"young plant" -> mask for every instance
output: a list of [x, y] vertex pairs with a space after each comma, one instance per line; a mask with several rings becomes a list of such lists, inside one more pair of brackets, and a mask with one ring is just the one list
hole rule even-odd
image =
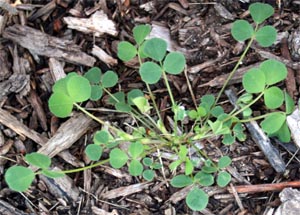
[[[241, 41], [249, 40], [247, 46], [217, 97], [210, 95], [203, 95], [197, 108], [188, 110], [179, 101], [175, 101], [167, 75], [178, 75], [183, 72], [186, 62], [184, 55], [178, 52], [167, 52], [167, 44], [163, 39], [157, 38], [146, 39], [151, 30], [150, 25], [138, 25], [133, 30], [134, 44], [123, 40], [118, 45], [118, 57], [125, 62], [137, 58], [140, 64], [138, 72], [147, 89], [147, 95], [141, 89], [133, 89], [126, 93], [122, 91], [111, 93], [118, 80], [117, 74], [111, 70], [103, 73], [99, 68], [93, 67], [82, 76], [75, 73], [70, 73], [64, 78], [56, 82], [53, 87], [53, 93], [49, 100], [49, 110], [58, 117], [69, 117], [74, 107], [86, 114], [102, 125], [102, 129], [94, 134], [93, 141], [86, 146], [85, 151], [88, 158], [96, 163], [79, 169], [60, 171], [53, 171], [49, 169], [51, 161], [47, 156], [36, 153], [32, 153], [25, 156], [25, 162], [41, 169], [37, 172], [21, 166], [15, 166], [8, 169], [5, 175], [5, 179], [11, 189], [21, 192], [27, 190], [37, 174], [43, 174], [49, 177], [58, 177], [68, 173], [80, 171], [107, 163], [117, 169], [127, 166], [130, 175], [137, 177], [141, 177], [149, 181], [155, 179], [156, 171], [161, 170], [164, 177], [164, 168], [168, 168], [173, 174], [171, 185], [178, 188], [192, 186], [186, 197], [186, 203], [192, 210], [199, 211], [207, 206], [210, 197], [200, 188], [216, 184], [221, 187], [226, 187], [231, 180], [231, 175], [225, 170], [231, 163], [231, 157], [223, 156], [219, 158], [209, 158], [204, 151], [196, 145], [200, 141], [209, 138], [221, 136], [223, 144], [228, 145], [233, 144], [236, 140], [245, 141], [246, 137], [242, 123], [252, 120], [262, 119], [261, 125], [264, 131], [270, 136], [276, 136], [282, 141], [289, 141], [290, 133], [286, 123], [286, 116], [294, 110], [294, 104], [292, 98], [275, 85], [286, 78], [287, 70], [284, 64], [272, 59], [264, 61], [258, 68], [253, 68], [246, 72], [241, 83], [246, 92], [239, 97], [237, 104], [239, 107], [227, 113], [217, 103], [227, 84], [245, 57], [251, 45], [255, 41], [263, 47], [269, 46], [276, 40], [276, 30], [271, 26], [267, 25], [263, 26], [263, 22], [273, 14], [274, 10], [269, 4], [255, 3], [250, 5], [249, 11], [254, 23], [254, 29], [248, 21], [238, 20], [232, 25], [232, 35], [236, 40]], [[118, 111], [127, 113], [134, 119], [135, 125], [126, 125], [132, 129], [131, 133], [125, 132], [121, 129], [105, 122], [79, 105], [84, 101], [101, 99], [104, 93], [109, 94], [109, 103], [114, 106]], [[173, 122], [166, 126], [162, 119], [153, 94], [149, 85], [158, 83], [161, 79], [166, 86], [171, 105], [170, 114], [173, 118]], [[263, 100], [266, 108], [271, 112], [251, 119], [252, 105], [259, 100]], [[167, 166], [160, 157], [161, 151], [173, 152], [175, 160]], [[276, 112], [275, 109], [282, 106], [285, 101], [285, 112]], [[191, 123], [186, 125], [180, 122], [188, 118]], [[103, 154], [108, 154], [108, 159], [102, 159]]]

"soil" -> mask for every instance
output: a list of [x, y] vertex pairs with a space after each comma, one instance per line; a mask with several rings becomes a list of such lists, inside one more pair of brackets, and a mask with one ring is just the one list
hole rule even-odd
[[[272, 214], [271, 210], [280, 205], [278, 191], [232, 194], [225, 188], [214, 187], [206, 191], [211, 195], [207, 209], [200, 212], [192, 212], [186, 205], [182, 197], [186, 190], [172, 188], [159, 170], [156, 180], [148, 184], [141, 177], [131, 177], [125, 168], [115, 170], [105, 164], [79, 173], [73, 173], [61, 181], [38, 176], [28, 191], [21, 193], [11, 191], [4, 180], [4, 174], [7, 168], [16, 164], [27, 166], [22, 157], [27, 153], [41, 151], [53, 156], [53, 166], [60, 169], [71, 169], [91, 164], [84, 153], [85, 145], [92, 142], [93, 134], [100, 127], [75, 111], [71, 117], [66, 119], [58, 119], [49, 112], [47, 102], [51, 93], [51, 87], [61, 74], [75, 72], [82, 74], [94, 65], [105, 71], [110, 69], [117, 72], [120, 78], [118, 86], [111, 91], [116, 92], [121, 89], [127, 91], [134, 88], [146, 89], [136, 71], [137, 62], [124, 63], [117, 59], [116, 48], [118, 42], [124, 40], [132, 40], [132, 28], [137, 25], [146, 23], [166, 32], [163, 37], [171, 45], [171, 49], [183, 52], [187, 59], [187, 73], [197, 102], [207, 93], [216, 94], [223, 85], [225, 76], [233, 69], [245, 45], [234, 40], [230, 33], [231, 24], [236, 20], [242, 18], [251, 20], [247, 9], [252, 0], [203, 1], [191, 0], [152, 0], [118, 0], [114, 1], [68, 0], [18, 0], [14, 2], [0, 4], [0, 103], [1, 116], [0, 123], [0, 214], [7, 214], [167, 214]], [[256, 185], [294, 181], [300, 177], [299, 169], [298, 150], [294, 143], [282, 144], [272, 138], [272, 143], [279, 152], [286, 166], [284, 173], [277, 173], [261, 150], [247, 132], [247, 140], [243, 142], [236, 142], [229, 147], [222, 145], [220, 139], [208, 140], [203, 144], [208, 155], [216, 158], [221, 154], [228, 154], [233, 160], [230, 171], [233, 176], [231, 187], [248, 184]], [[289, 73], [287, 80], [279, 85], [281, 89], [285, 89], [296, 102], [299, 97], [300, 71], [300, 0], [270, 0], [265, 2], [275, 7], [275, 15], [267, 20], [267, 24], [273, 25], [277, 30], [279, 35], [275, 45], [263, 49], [254, 44], [240, 67], [245, 68], [269, 58], [276, 58], [287, 64]], [[115, 113], [107, 102], [107, 95], [99, 101], [86, 104], [97, 116], [121, 127], [133, 121], [128, 115]], [[169, 77], [175, 100], [192, 109], [193, 104], [184, 75]], [[85, 21], [100, 11], [102, 19], [107, 16], [114, 28], [97, 34], [96, 25], [89, 28]], [[163, 82], [151, 86], [161, 109], [167, 108], [170, 102]], [[236, 77], [229, 87], [237, 91], [241, 90], [241, 78]], [[221, 99], [221, 103], [227, 112], [233, 109], [225, 94]], [[66, 17], [78, 18], [74, 23], [86, 29], [80, 30], [67, 24]], [[96, 46], [106, 52], [105, 58], [101, 58], [91, 50]], [[258, 103], [255, 114], [264, 113], [264, 107]], [[171, 174], [165, 171], [166, 178], [170, 179]], [[167, 123], [168, 111], [163, 116]], [[165, 159], [165, 165], [171, 162]], [[108, 28], [107, 21], [103, 27]], [[51, 142], [53, 148], [49, 148]]]

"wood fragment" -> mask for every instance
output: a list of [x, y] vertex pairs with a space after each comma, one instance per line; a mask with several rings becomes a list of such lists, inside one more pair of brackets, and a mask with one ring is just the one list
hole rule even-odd
[[[234, 186], [234, 190], [235, 189], [237, 193], [257, 193], [270, 191], [274, 192], [283, 190], [284, 188], [291, 187], [300, 187], [300, 181], [292, 181], [288, 182], [285, 182], [269, 184], [265, 184], [249, 185], [242, 185]], [[231, 193], [233, 192], [232, 189], [228, 187], [228, 191]]]
[[56, 81], [62, 78], [66, 77], [66, 75], [64, 71], [64, 65], [63, 63], [59, 61], [54, 58], [50, 58], [49, 61], [49, 66], [51, 75], [53, 80]]
[[37, 95], [35, 91], [31, 90], [29, 94], [29, 100], [38, 117], [40, 124], [44, 131], [46, 131], [48, 130], [47, 126], [47, 122], [46, 115], [42, 106], [42, 102], [40, 98]]
[[[74, 187], [73, 180], [68, 176], [61, 177], [55, 178], [49, 178], [43, 175], [39, 175], [38, 177], [46, 184], [51, 194], [58, 198], [61, 198], [68, 202], [74, 202], [78, 201], [79, 194], [79, 190], [75, 185]], [[58, 168], [54, 168], [51, 170], [58, 171], [62, 171]]]
[[5, 50], [1, 49], [0, 50], [0, 72], [1, 70], [0, 77], [0, 81], [7, 79], [11, 74], [8, 63], [9, 61], [8, 62], [7, 52]]
[[230, 20], [234, 20], [235, 18], [235, 16], [231, 13], [220, 3], [216, 3], [215, 5], [214, 3], [214, 8], [220, 16], [224, 18], [225, 19]]
[[0, 200], [0, 214], [5, 215], [30, 215], [27, 213], [23, 213], [25, 212], [21, 211], [10, 204], [2, 200]]
[[0, 0], [0, 8], [2, 8], [2, 9], [7, 11], [12, 15], [16, 15], [18, 12], [16, 8], [10, 4], [5, 0]]
[[92, 33], [97, 37], [99, 37], [104, 34], [109, 34], [115, 36], [117, 36], [118, 32], [116, 29], [115, 24], [112, 20], [109, 19], [105, 13], [101, 10], [96, 12], [89, 18], [66, 17], [64, 17], [64, 20], [68, 26], [68, 28], [74, 29], [84, 33]]
[[71, 41], [66, 40], [54, 37], [46, 34], [42, 32], [27, 26], [23, 26], [16, 24], [6, 28], [3, 33], [3, 37], [11, 40], [25, 48], [29, 49], [33, 54], [55, 58], [59, 60], [62, 60], [76, 64], [80, 64], [88, 66], [93, 66], [96, 60], [96, 59], [88, 55], [80, 50], [80, 47], [75, 44]]
[[83, 114], [79, 113], [75, 113], [74, 116], [61, 125], [52, 138], [38, 150], [38, 153], [40, 153], [50, 156], [48, 157], [52, 157], [64, 150], [67, 149], [75, 142], [92, 127], [95, 125], [92, 120], [92, 119], [87, 117]]
[[51, 1], [38, 10], [33, 14], [29, 17], [28, 18], [29, 21], [33, 21], [38, 18], [45, 15], [49, 15], [56, 7], [56, 3], [55, 0], [53, 0]]
[[[256, 121], [252, 121], [244, 123], [250, 133], [252, 138], [262, 151], [275, 171], [279, 173], [283, 173], [285, 170], [285, 164], [279, 153], [277, 149], [272, 145], [270, 140], [261, 129]], [[233, 105], [237, 108], [236, 104], [237, 98], [233, 90], [231, 89], [230, 89], [225, 91], [225, 93], [228, 97], [232, 105]]]
[[95, 45], [94, 45], [91, 53], [102, 61], [106, 64], [111, 67], [112, 66], [114, 66], [118, 64], [118, 63], [117, 59], [114, 58], [107, 54], [104, 50], [99, 47]]
[[127, 196], [141, 191], [148, 188], [148, 187], [152, 184], [147, 182], [145, 183], [140, 183], [127, 186], [123, 187], [120, 187], [106, 192], [102, 194], [101, 195], [102, 198], [108, 199], [112, 199], [114, 198]]
[[300, 112], [298, 108], [296, 108], [292, 114], [288, 115], [286, 120], [287, 122], [287, 124], [291, 132], [291, 136], [298, 148], [300, 148]]

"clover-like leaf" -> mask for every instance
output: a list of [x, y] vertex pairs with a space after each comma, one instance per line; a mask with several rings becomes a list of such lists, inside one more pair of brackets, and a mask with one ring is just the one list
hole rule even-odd
[[200, 185], [205, 186], [210, 186], [214, 184], [214, 178], [212, 174], [209, 174], [202, 171], [198, 172], [194, 177], [194, 180], [197, 181]]
[[100, 82], [102, 73], [100, 68], [96, 67], [93, 67], [89, 69], [84, 75], [84, 77], [88, 79], [91, 84], [98, 84]]
[[92, 144], [88, 144], [86, 148], [85, 147], [85, 152], [89, 159], [93, 161], [98, 161], [100, 158], [102, 154], [103, 150], [103, 149], [100, 145]]
[[145, 97], [137, 97], [132, 100], [132, 101], [137, 107], [141, 113], [146, 113], [150, 111], [151, 107], [148, 101]]
[[118, 75], [114, 72], [109, 70], [108, 72], [107, 70], [107, 72], [103, 74], [102, 78], [101, 83], [104, 88], [107, 88], [112, 87], [116, 85], [118, 81]]
[[137, 89], [132, 89], [132, 90], [128, 92], [127, 96], [127, 100], [129, 105], [133, 105], [135, 104], [131, 101], [135, 98], [140, 97], [144, 97], [144, 94], [141, 90]]
[[160, 66], [155, 63], [151, 62], [146, 62], [142, 64], [139, 70], [142, 80], [148, 84], [153, 84], [157, 83], [160, 79], [162, 74], [162, 70]]
[[166, 53], [167, 49], [167, 43], [163, 39], [157, 38], [153, 38], [151, 39], [146, 41], [145, 44], [144, 48], [143, 50], [146, 55], [151, 58], [157, 61], [162, 61]]
[[144, 157], [146, 158], [143, 158], [143, 164], [146, 166], [151, 166], [153, 163], [152, 159], [148, 157]]
[[127, 113], [131, 112], [132, 109], [131, 109], [130, 105], [124, 102], [119, 102], [115, 104], [116, 111], [117, 110], [121, 112]]
[[251, 24], [248, 22], [244, 20], [238, 20], [234, 22], [232, 27], [231, 29], [231, 33], [234, 39], [238, 41], [244, 41], [251, 38], [254, 33], [254, 30]]
[[224, 171], [220, 172], [219, 171], [217, 178], [217, 182], [218, 186], [223, 187], [227, 186], [231, 180], [231, 175], [228, 173]]
[[276, 86], [274, 86], [265, 90], [264, 95], [264, 102], [267, 107], [267, 108], [271, 109], [275, 109], [279, 107], [283, 104], [284, 98], [284, 94], [282, 90]]
[[193, 188], [187, 195], [186, 198], [186, 202], [189, 208], [190, 208], [195, 211], [200, 211], [206, 208], [206, 207], [208, 203], [209, 198], [207, 194], [201, 189], [197, 188]]
[[111, 151], [109, 155], [109, 160], [110, 164], [112, 167], [117, 169], [123, 167], [125, 165], [128, 160], [128, 158], [127, 154], [120, 149], [119, 148], [115, 148], [112, 150]]
[[103, 144], [107, 144], [109, 142], [110, 134], [105, 130], [99, 130], [101, 131], [97, 131], [94, 136], [93, 138], [94, 144], [99, 145]]
[[235, 137], [231, 134], [225, 134], [223, 137], [222, 143], [225, 145], [230, 145], [234, 143], [235, 141]]
[[30, 164], [43, 169], [49, 168], [51, 164], [51, 158], [43, 154], [35, 152], [28, 154], [25, 156], [25, 160]]
[[173, 187], [180, 188], [188, 186], [192, 184], [193, 182], [193, 181], [189, 176], [183, 175], [179, 175], [175, 176], [174, 178], [172, 178], [171, 182], [170, 182]]
[[270, 59], [265, 61], [260, 64], [260, 71], [261, 69], [264, 73], [266, 78], [266, 84], [271, 85], [275, 84], [283, 80], [287, 77], [287, 70], [286, 66], [282, 63], [278, 61], [273, 59]]
[[284, 93], [285, 95], [285, 110], [286, 114], [290, 114], [294, 111], [295, 107], [294, 101], [293, 100], [291, 96], [286, 92]]
[[126, 62], [132, 60], [137, 54], [137, 50], [135, 46], [130, 43], [126, 41], [123, 41], [118, 44], [118, 50], [117, 54], [120, 59]]
[[219, 168], [223, 168], [228, 167], [231, 163], [231, 158], [228, 156], [224, 156], [220, 158], [218, 162], [218, 166]]
[[67, 95], [64, 93], [56, 92], [52, 94], [49, 99], [48, 104], [50, 110], [55, 116], [60, 117], [62, 118], [67, 117], [71, 114], [73, 107], [73, 103], [74, 101]]
[[143, 166], [139, 160], [134, 159], [129, 163], [129, 167], [128, 167], [130, 175], [134, 176], [138, 176], [142, 174], [143, 170]]
[[180, 74], [184, 69], [186, 62], [185, 58], [183, 54], [178, 52], [170, 52], [166, 57], [163, 63], [163, 66], [167, 73], [175, 75], [178, 74]]
[[13, 166], [8, 169], [5, 174], [5, 180], [9, 187], [11, 189], [18, 192], [23, 192], [27, 190], [29, 188], [33, 181], [35, 177], [35, 176], [34, 172], [30, 169], [22, 166]]
[[148, 181], [152, 181], [155, 175], [154, 171], [149, 169], [147, 171], [146, 169], [143, 173], [143, 178]]
[[291, 133], [288, 126], [287, 125], [286, 121], [282, 126], [275, 134], [281, 142], [287, 143], [291, 141]]
[[268, 26], [270, 25], [266, 26], [265, 26], [259, 29], [255, 34], [256, 41], [258, 42], [260, 46], [264, 47], [268, 47], [270, 46], [276, 41], [277, 33], [276, 29], [272, 26]]
[[129, 147], [128, 150], [129, 153], [131, 157], [135, 159], [139, 157], [143, 152], [144, 151], [144, 147], [142, 143], [141, 145], [141, 143], [137, 141], [138, 142], [132, 142]]
[[272, 6], [268, 4], [258, 2], [256, 3], [251, 4], [249, 8], [250, 14], [252, 18], [256, 24], [260, 24], [261, 23], [274, 14], [274, 10]]
[[274, 113], [269, 114], [260, 124], [263, 130], [269, 135], [271, 135], [277, 132], [281, 127], [285, 121], [286, 120], [286, 116], [282, 113], [278, 112], [274, 112]]
[[151, 29], [150, 25], [139, 25], [133, 28], [133, 36], [135, 40], [138, 45], [141, 45], [145, 39], [150, 33]]
[[103, 93], [103, 91], [102, 87], [101, 87], [98, 85], [92, 85], [91, 88], [91, 94], [90, 99], [94, 101], [98, 100], [102, 97]]
[[189, 158], [186, 158], [185, 165], [185, 175], [189, 175], [193, 173], [194, 167], [193, 163], [192, 162]]
[[91, 95], [91, 86], [88, 80], [88, 79], [85, 78], [81, 76], [73, 76], [69, 78], [67, 82], [67, 88], [69, 96], [71, 97], [73, 101], [77, 102], [81, 102], [85, 101], [89, 99]]
[[262, 92], [265, 88], [266, 80], [265, 75], [263, 71], [257, 68], [252, 68], [246, 72], [243, 77], [242, 82], [243, 86], [248, 93], [258, 93]]
[[115, 103], [124, 102], [125, 104], [125, 93], [123, 92], [118, 92], [113, 94], [111, 94], [113, 95], [109, 97], [108, 102], [113, 105], [117, 104]]

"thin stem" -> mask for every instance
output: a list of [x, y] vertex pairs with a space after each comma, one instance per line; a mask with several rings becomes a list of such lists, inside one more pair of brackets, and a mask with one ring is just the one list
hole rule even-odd
[[[235, 66], [229, 75], [220, 91], [219, 92], [215, 102], [215, 104], [217, 103], [229, 82], [237, 70], [239, 66], [242, 62], [247, 53], [253, 42], [255, 38], [255, 35], [253, 35], [247, 45], [245, 49]], [[258, 27], [258, 25], [256, 25], [255, 29], [255, 33], [257, 31]]]
[[273, 113], [272, 111], [271, 113], [269, 113], [255, 117], [245, 119], [241, 120], [238, 121], [242, 123], [247, 123], [248, 122], [257, 120], [265, 118]]
[[168, 91], [172, 105], [173, 106], [175, 106], [175, 101], [170, 87], [167, 76], [165, 72], [166, 71], [162, 71], [164, 81]]
[[96, 121], [102, 125], [106, 125], [107, 126], [111, 129], [117, 132], [123, 132], [119, 129], [116, 129], [118, 128], [112, 126], [107, 123], [106, 123], [102, 120], [96, 117], [92, 114], [76, 103], [74, 103], [74, 107], [75, 106], [81, 111], [87, 115], [91, 118]]
[[78, 172], [93, 168], [103, 164], [109, 162], [109, 159], [105, 159], [107, 160], [103, 160], [91, 165], [79, 168], [68, 170], [58, 171], [56, 172], [66, 174]]

